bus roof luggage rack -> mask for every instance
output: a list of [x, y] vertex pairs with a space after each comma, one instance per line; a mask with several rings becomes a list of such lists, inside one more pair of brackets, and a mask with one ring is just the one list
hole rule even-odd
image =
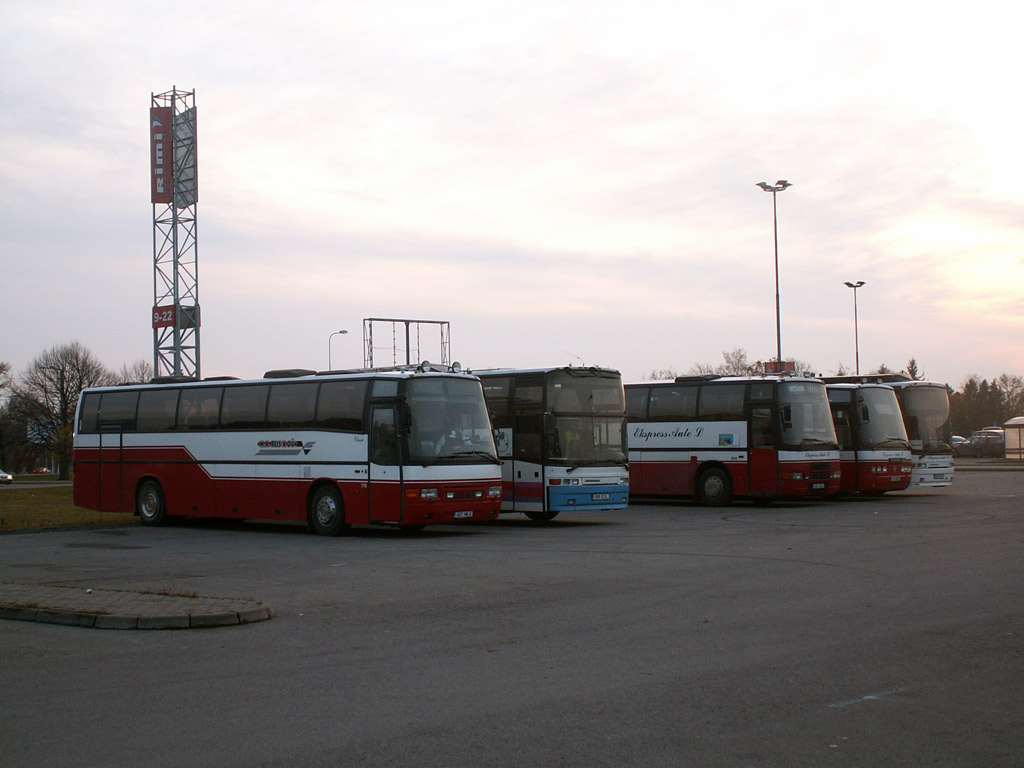
[[278, 369], [265, 372], [263, 378], [267, 379], [290, 378], [310, 376], [316, 375], [317, 372], [309, 369], [293, 368], [295, 369]]
[[701, 374], [697, 375], [676, 376], [675, 383], [695, 383], [715, 380], [722, 377], [716, 374]]
[[162, 384], [185, 383], [198, 381], [197, 377], [179, 375], [156, 376], [150, 380], [149, 384]]
[[824, 377], [825, 383], [849, 383], [860, 384], [879, 383], [908, 382], [913, 381], [910, 377], [905, 374], [899, 373], [890, 373], [888, 374], [872, 374], [829, 376]]

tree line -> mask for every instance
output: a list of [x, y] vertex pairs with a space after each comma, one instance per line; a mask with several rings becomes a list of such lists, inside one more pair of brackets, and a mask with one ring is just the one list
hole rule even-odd
[[[123, 365], [116, 371], [107, 368], [76, 341], [46, 350], [33, 360], [21, 375], [15, 376], [9, 363], [0, 361], [0, 466], [8, 471], [25, 472], [44, 466], [55, 466], [62, 480], [70, 476], [75, 411], [80, 392], [87, 387], [148, 382], [153, 376], [153, 365], [143, 360]], [[966, 436], [987, 426], [1001, 425], [1011, 418], [1024, 415], [1024, 377], [1005, 373], [990, 380], [971, 373], [956, 391], [949, 387], [953, 433]], [[686, 374], [750, 375], [765, 371], [765, 364], [749, 360], [746, 350], [738, 348], [723, 353], [723, 362], [716, 365], [708, 363], [694, 365]], [[912, 357], [902, 371], [894, 371], [884, 364], [867, 374], [903, 373], [916, 380], [926, 379]], [[649, 380], [671, 379], [678, 375], [674, 369], [668, 368], [649, 371], [645, 378]], [[812, 372], [811, 366], [800, 360], [789, 360], [798, 373]], [[841, 365], [834, 375], [849, 375], [849, 371]]]
[[54, 467], [62, 480], [70, 477], [74, 420], [79, 394], [87, 387], [146, 382], [153, 378], [152, 365], [143, 360], [123, 365], [116, 372], [108, 368], [76, 341], [46, 350], [34, 359], [20, 375], [15, 376], [9, 363], [0, 361], [0, 467], [15, 473], [29, 472], [42, 467]]

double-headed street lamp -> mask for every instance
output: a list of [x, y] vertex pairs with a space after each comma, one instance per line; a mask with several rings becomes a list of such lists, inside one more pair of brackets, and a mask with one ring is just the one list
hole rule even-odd
[[328, 344], [329, 357], [329, 361], [328, 370], [333, 370], [331, 362], [331, 340], [334, 335], [345, 334], [349, 332], [346, 330], [340, 330], [330, 334]]
[[781, 372], [782, 366], [781, 343], [781, 323], [779, 277], [777, 216], [776, 193], [783, 191], [793, 185], [786, 180], [778, 180], [773, 186], [765, 182], [760, 182], [756, 184], [767, 192], [771, 192], [773, 196], [773, 216], [775, 263], [776, 311], [777, 339], [777, 372]]
[[855, 337], [855, 357], [856, 375], [859, 375], [859, 334], [858, 319], [857, 296], [857, 289], [866, 284], [864, 280], [855, 282], [846, 281], [844, 284], [853, 290], [854, 294]]

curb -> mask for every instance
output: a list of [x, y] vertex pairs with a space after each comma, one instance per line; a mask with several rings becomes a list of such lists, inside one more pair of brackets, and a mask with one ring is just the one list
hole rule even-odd
[[0, 582], [0, 619], [35, 622], [85, 628], [125, 630], [190, 629], [243, 625], [271, 619], [275, 615], [273, 609], [259, 601], [250, 599], [205, 597], [192, 595], [108, 589], [97, 589], [60, 585], [47, 585]]

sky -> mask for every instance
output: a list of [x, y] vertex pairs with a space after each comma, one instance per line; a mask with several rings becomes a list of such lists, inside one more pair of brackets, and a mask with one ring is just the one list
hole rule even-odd
[[[963, 4], [701, 1], [357, 0], [310, 2], [4, 0], [0, 35], [0, 357], [19, 374], [44, 350], [76, 340], [112, 369], [153, 357], [153, 209], [149, 197], [148, 111], [153, 93], [194, 89], [198, 119], [198, 242], [201, 374], [258, 377], [271, 368], [361, 367], [364, 318], [434, 319], [450, 323], [451, 358], [469, 368], [600, 365], [617, 368], [632, 382], [664, 368], [682, 373], [740, 347], [752, 361], [772, 359], [777, 344], [772, 196], [754, 185], [786, 178], [793, 186], [777, 195], [782, 354], [825, 374], [854, 367], [858, 338], [861, 370], [902, 369], [912, 357], [925, 377], [959, 386], [966, 376], [1024, 375], [1024, 111], [1018, 95], [1024, 64], [1024, 6], [986, 1]], [[375, 326], [375, 365], [405, 362], [404, 338], [395, 352], [388, 327]], [[413, 358], [440, 359], [436, 326], [424, 326]], [[859, 280], [856, 338], [853, 293], [843, 282]]]

